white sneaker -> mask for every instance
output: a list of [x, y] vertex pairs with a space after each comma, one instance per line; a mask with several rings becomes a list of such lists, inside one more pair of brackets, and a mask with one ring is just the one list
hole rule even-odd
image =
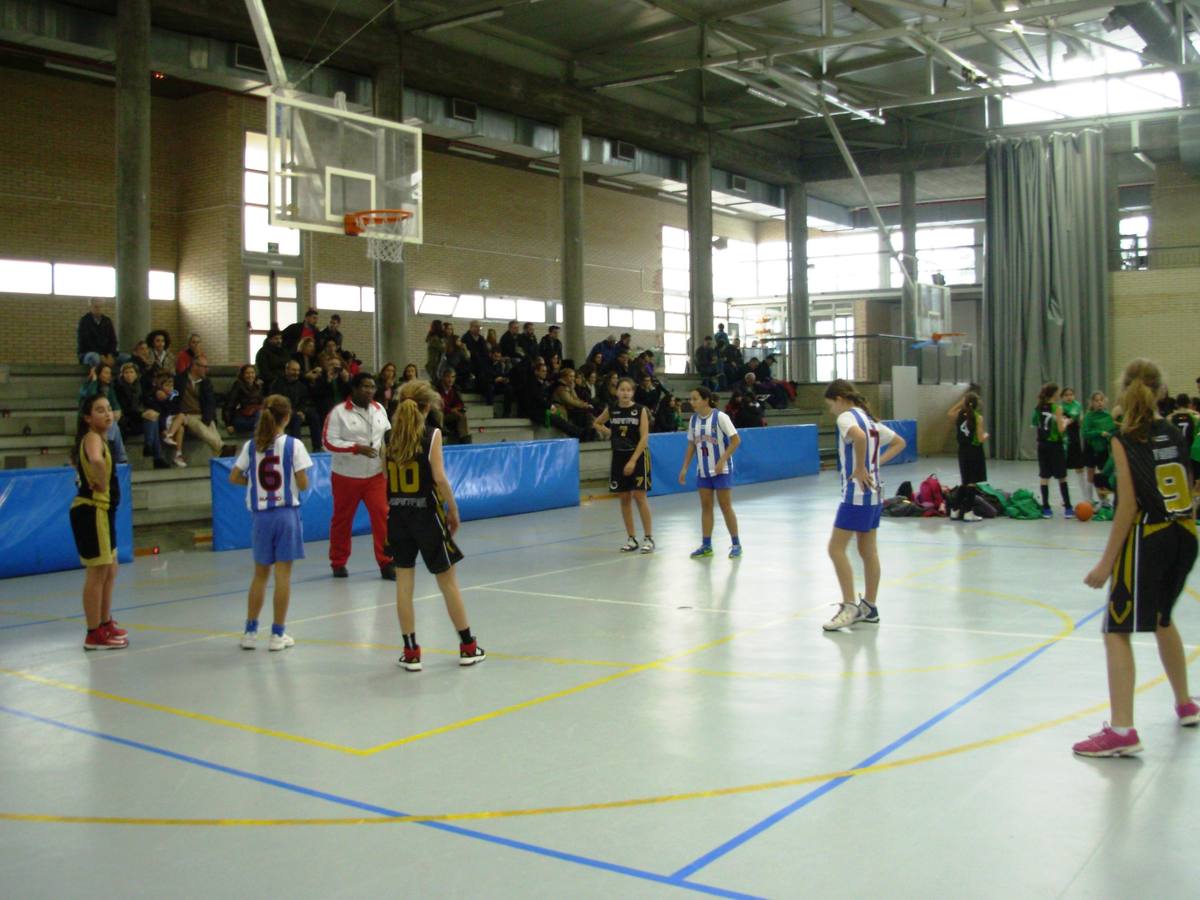
[[837, 630], [851, 626], [862, 618], [862, 610], [854, 603], [842, 603], [839, 610], [829, 622], [823, 624], [823, 629], [827, 631]]
[[282, 635], [272, 634], [269, 643], [269, 651], [280, 651], [293, 646], [295, 642], [291, 636], [286, 633]]
[[640, 548], [640, 552], [644, 554], [652, 553], [655, 549], [655, 544], [652, 538], [648, 537], [645, 537]]
[[174, 456], [172, 461], [175, 466], [182, 468], [187, 467], [187, 463], [184, 458], [180, 455]]
[[983, 518], [972, 511], [967, 511], [962, 517], [962, 521], [969, 522], [978, 522], [983, 520]]
[[258, 631], [246, 631], [242, 636], [240, 644], [241, 648], [247, 650], [252, 650], [256, 649], [258, 636]]
[[627, 553], [639, 551], [639, 544], [635, 537], [629, 536], [626, 542], [621, 548], [621, 552]]

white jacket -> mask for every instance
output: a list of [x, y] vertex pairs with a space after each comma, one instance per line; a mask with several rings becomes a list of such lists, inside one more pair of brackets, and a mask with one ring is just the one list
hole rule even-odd
[[[356, 406], [350, 398], [332, 409], [325, 421], [322, 438], [323, 445], [332, 455], [332, 472], [340, 476], [364, 479], [381, 474], [384, 469], [384, 440], [390, 424], [384, 409], [378, 402], [373, 401], [364, 409]], [[378, 451], [378, 455], [374, 458], [354, 453], [354, 445], [367, 445]]]

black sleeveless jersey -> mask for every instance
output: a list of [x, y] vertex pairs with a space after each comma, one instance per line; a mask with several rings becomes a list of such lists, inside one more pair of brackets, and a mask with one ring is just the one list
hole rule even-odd
[[84, 436], [77, 444], [74, 464], [77, 478], [77, 497], [74, 505], [85, 504], [91, 505], [104, 509], [115, 509], [120, 503], [120, 490], [117, 472], [107, 440], [101, 438], [104, 465], [106, 473], [107, 490], [95, 492], [91, 487], [85, 461]]
[[1181, 410], [1172, 414], [1168, 419], [1176, 428], [1180, 433], [1187, 447], [1190, 448], [1195, 437], [1195, 423], [1194, 414], [1189, 411], [1185, 411]]
[[609, 420], [607, 424], [610, 430], [610, 439], [611, 447], [614, 452], [632, 452], [636, 447], [640, 439], [640, 429], [641, 417], [644, 406], [634, 403], [631, 407], [623, 408], [615, 404], [609, 406]]
[[1130, 468], [1132, 483], [1138, 505], [1143, 513], [1139, 520], [1144, 524], [1156, 524], [1192, 515], [1191, 477], [1189, 451], [1177, 429], [1166, 420], [1158, 419], [1151, 425], [1147, 439], [1143, 441], [1118, 433], [1117, 437], [1126, 452]]
[[1037, 430], [1037, 443], [1054, 443], [1061, 444], [1064, 438], [1058, 427], [1056, 413], [1060, 410], [1057, 403], [1051, 404], [1047, 403], [1037, 406], [1034, 413], [1034, 423]]
[[957, 442], [960, 447], [968, 447], [980, 444], [978, 433], [978, 412], [962, 408], [957, 416], [956, 425]]
[[421, 448], [413, 459], [401, 462], [389, 456], [386, 463], [387, 486], [389, 507], [394, 510], [434, 510], [441, 504], [429, 459], [429, 455], [435, 429], [426, 427]]

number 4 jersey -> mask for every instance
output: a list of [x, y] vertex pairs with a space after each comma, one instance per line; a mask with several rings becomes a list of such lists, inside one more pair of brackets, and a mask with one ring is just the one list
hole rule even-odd
[[1146, 441], [1140, 441], [1118, 433], [1118, 438], [1126, 452], [1137, 502], [1142, 512], [1141, 523], [1156, 524], [1192, 515], [1192, 500], [1190, 488], [1189, 452], [1178, 430], [1166, 420], [1158, 419], [1151, 424]]
[[312, 467], [312, 459], [300, 439], [280, 434], [266, 451], [259, 451], [252, 439], [243, 446], [233, 466], [245, 473], [249, 480], [246, 497], [247, 508], [253, 511], [264, 511], [277, 508], [300, 505], [300, 492], [296, 482], [296, 473]]

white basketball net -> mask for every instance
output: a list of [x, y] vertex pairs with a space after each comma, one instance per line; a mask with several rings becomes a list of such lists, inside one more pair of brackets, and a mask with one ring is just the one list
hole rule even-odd
[[402, 263], [405, 243], [401, 238], [408, 230], [410, 219], [402, 218], [390, 222], [377, 217], [372, 217], [362, 223], [362, 236], [368, 239], [367, 255], [370, 259], [392, 263]]

